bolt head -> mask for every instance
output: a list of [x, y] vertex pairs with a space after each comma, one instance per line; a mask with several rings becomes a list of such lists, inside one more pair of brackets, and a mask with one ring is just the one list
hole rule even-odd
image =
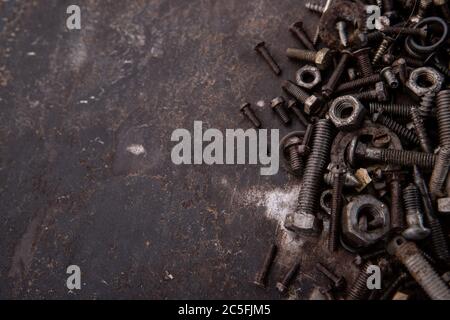
[[375, 89], [377, 93], [377, 97], [378, 101], [383, 102], [387, 101], [389, 98], [389, 93], [384, 83], [385, 82], [378, 82], [375, 87]]
[[250, 107], [250, 103], [245, 103], [241, 105], [240, 110], [242, 113], [246, 108]]
[[301, 21], [296, 21], [298, 22], [293, 23], [290, 28], [292, 29], [297, 28], [299, 29], [303, 29], [303, 22]]
[[424, 228], [417, 226], [412, 226], [403, 231], [402, 235], [405, 239], [413, 241], [418, 241], [424, 239], [429, 236], [430, 232], [430, 230], [426, 228]]
[[285, 103], [285, 101], [283, 97], [280, 96], [275, 98], [271, 101], [271, 108], [274, 108]]
[[369, 54], [369, 53], [372, 49], [368, 47], [364, 47], [366, 48], [362, 48], [357, 50], [352, 53], [352, 56], [356, 58], [357, 57], [364, 54]]
[[315, 95], [311, 95], [305, 102], [304, 106], [304, 110], [306, 114], [311, 115], [315, 114], [318, 110], [323, 104], [323, 99]]
[[332, 52], [331, 50], [327, 48], [322, 48], [324, 49], [320, 49], [316, 54], [315, 63], [319, 69], [323, 70], [327, 68], [330, 65], [332, 56]]
[[256, 50], [260, 49], [260, 48], [265, 46], [265, 42], [263, 41], [259, 42], [259, 43], [255, 45], [254, 49]]
[[320, 223], [317, 217], [311, 214], [306, 213], [302, 212], [292, 213], [286, 216], [284, 224], [285, 228], [300, 235], [309, 236], [318, 236], [320, 232]]

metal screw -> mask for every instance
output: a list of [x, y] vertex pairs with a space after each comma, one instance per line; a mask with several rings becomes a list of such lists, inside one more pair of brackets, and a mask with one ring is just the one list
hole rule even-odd
[[268, 274], [276, 256], [278, 249], [276, 245], [272, 244], [265, 258], [263, 266], [260, 272], [257, 273], [254, 283], [256, 285], [263, 288], [266, 286], [267, 278]]
[[421, 146], [422, 150], [423, 151], [427, 153], [432, 153], [433, 151], [431, 146], [431, 142], [427, 133], [423, 118], [422, 117], [419, 109], [414, 107], [414, 108], [410, 109], [411, 118], [413, 121], [414, 127]]
[[292, 32], [305, 47], [310, 50], [316, 50], [313, 44], [306, 33], [303, 27], [303, 23], [299, 21], [290, 26], [289, 30]]
[[431, 117], [435, 111], [434, 109], [435, 99], [436, 97], [434, 93], [426, 93], [421, 99], [419, 108], [420, 114], [424, 117]]
[[348, 51], [343, 51], [343, 52], [338, 64], [331, 75], [326, 85], [322, 87], [322, 94], [327, 97], [330, 97], [333, 93], [336, 87], [338, 82], [346, 68], [346, 66], [352, 54]]
[[423, 256], [415, 243], [407, 241], [401, 237], [395, 237], [388, 247], [388, 251], [396, 256], [408, 270], [411, 275], [416, 281], [421, 286], [431, 299], [436, 300], [450, 300], [450, 290], [445, 283]]
[[395, 165], [412, 166], [416, 165], [420, 167], [429, 169], [433, 168], [436, 161], [436, 155], [420, 152], [390, 149], [385, 149], [369, 147], [366, 144], [359, 142], [357, 137], [355, 137], [347, 150], [347, 157], [351, 163], [355, 161], [355, 158], [380, 162]]
[[321, 263], [316, 263], [316, 269], [329, 279], [332, 283], [334, 289], [339, 290], [344, 288], [346, 284], [346, 281], [344, 277], [340, 276], [338, 276], [331, 271]]
[[323, 102], [321, 98], [314, 95], [310, 95], [296, 84], [288, 80], [287, 80], [282, 83], [283, 90], [296, 99], [300, 102], [304, 104], [305, 106], [304, 110], [306, 114], [311, 115], [317, 113], [322, 105]]
[[399, 276], [395, 279], [383, 293], [379, 300], [388, 300], [400, 286], [409, 276], [406, 272], [401, 272]]
[[352, 94], [354, 97], [360, 100], [375, 100], [381, 102], [387, 101], [389, 98], [389, 93], [384, 83], [385, 82], [378, 82], [373, 90], [362, 91], [362, 92]]
[[395, 89], [399, 87], [399, 82], [396, 76], [391, 67], [387, 67], [383, 69], [382, 69], [380, 73], [390, 88]]
[[278, 282], [276, 286], [280, 293], [285, 293], [287, 290], [290, 284], [297, 274], [300, 268], [300, 263], [298, 262], [291, 267], [283, 278], [280, 282]]
[[307, 127], [310, 123], [307, 119], [303, 113], [300, 109], [296, 100], [289, 100], [287, 106], [288, 110], [292, 110], [304, 127]]
[[395, 104], [386, 104], [374, 102], [370, 102], [372, 103], [369, 103], [369, 112], [372, 114], [378, 113], [381, 110], [386, 113], [391, 115], [392, 116], [396, 116], [401, 118], [402, 119], [409, 119], [410, 117], [410, 110], [415, 107], [419, 107], [417, 105]]
[[379, 123], [385, 126], [391, 130], [395, 133], [400, 137], [411, 143], [418, 145], [420, 143], [418, 138], [414, 131], [408, 129], [394, 120], [389, 117], [384, 115], [382, 110], [381, 110], [377, 113], [375, 113], [372, 117], [372, 121], [375, 123]]
[[336, 28], [338, 32], [341, 44], [343, 47], [347, 47], [348, 45], [348, 40], [347, 25], [345, 21], [338, 21], [336, 24]]
[[270, 53], [265, 44], [265, 42], [260, 42], [255, 46], [255, 50], [259, 53], [269, 66], [273, 72], [277, 75], [281, 75], [281, 70], [279, 66]]
[[252, 109], [250, 103], [245, 103], [241, 106], [240, 110], [243, 115], [252, 123], [255, 128], [259, 128], [261, 127], [261, 123], [260, 121]]
[[323, 14], [325, 11], [325, 6], [320, 5], [320, 4], [310, 2], [306, 2], [305, 7], [309, 10], [318, 13]]
[[340, 232], [340, 222], [342, 207], [342, 192], [343, 190], [346, 171], [345, 169], [341, 169], [335, 168], [333, 175], [333, 184], [331, 206], [331, 211], [330, 226], [328, 242], [328, 247], [331, 252], [335, 252], [338, 247]]
[[368, 48], [363, 48], [358, 50], [353, 53], [353, 56], [356, 58], [358, 66], [363, 76], [363, 77], [367, 77], [373, 74], [373, 70], [369, 54], [372, 49], [367, 47]]
[[399, 173], [394, 171], [394, 172], [389, 173], [388, 178], [390, 190], [391, 198], [391, 205], [390, 209], [391, 215], [391, 229], [395, 232], [399, 232], [404, 229], [405, 225], [404, 210], [403, 212], [402, 199], [401, 185], [400, 181], [401, 179]]
[[327, 48], [320, 49], [319, 51], [310, 50], [306, 50], [293, 48], [287, 48], [286, 55], [290, 58], [308, 62], [315, 63], [318, 68], [322, 70], [326, 69], [330, 65], [332, 56], [332, 51]]
[[285, 125], [289, 124], [291, 120], [289, 116], [284, 108], [285, 101], [283, 97], [282, 96], [274, 98], [271, 102], [271, 106], [272, 110], [276, 113]]
[[376, 65], [378, 62], [387, 51], [393, 40], [392, 38], [385, 37], [378, 48], [372, 61], [372, 65]]
[[424, 239], [430, 234], [430, 230], [424, 227], [423, 222], [423, 214], [421, 206], [421, 202], [418, 188], [414, 184], [410, 184], [409, 186], [404, 189], [403, 196], [406, 213], [407, 228], [402, 234], [406, 239], [415, 241]]
[[437, 106], [437, 118], [439, 130], [439, 135], [441, 147], [442, 146], [450, 145], [450, 90], [445, 90], [438, 93], [436, 102]]
[[299, 174], [303, 167], [303, 163], [302, 159], [298, 150], [298, 148], [302, 143], [302, 139], [296, 136], [293, 136], [286, 141], [286, 145], [284, 147], [284, 151], [288, 156], [289, 162], [291, 169], [294, 173]]
[[377, 73], [371, 75], [367, 77], [356, 79], [342, 84], [337, 87], [335, 91], [336, 93], [340, 93], [346, 91], [359, 89], [359, 88], [374, 84], [381, 81], [382, 79], [381, 74]]
[[347, 294], [346, 300], [360, 300], [364, 299], [367, 295], [369, 291], [368, 287], [367, 286], [367, 280], [370, 274], [367, 273], [367, 269], [373, 264], [369, 261], [364, 264], [355, 280], [355, 281]]
[[438, 154], [437, 160], [433, 170], [432, 175], [430, 179], [429, 190], [434, 200], [438, 198], [445, 196], [442, 191], [449, 172], [450, 162], [450, 145], [442, 146]]

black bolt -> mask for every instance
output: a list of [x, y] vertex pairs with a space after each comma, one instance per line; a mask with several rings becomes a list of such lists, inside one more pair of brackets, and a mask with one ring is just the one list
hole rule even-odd
[[331, 271], [321, 263], [316, 263], [316, 269], [329, 279], [332, 283], [335, 290], [339, 290], [344, 288], [346, 284], [346, 281], [344, 277], [340, 276], [338, 276]]
[[297, 85], [291, 81], [287, 80], [282, 82], [282, 89], [287, 93], [298, 101], [304, 104], [304, 112], [310, 115], [314, 115], [318, 113], [323, 104], [323, 99], [315, 95], [311, 95], [309, 94]]
[[275, 259], [278, 249], [276, 245], [272, 244], [265, 258], [263, 266], [260, 272], [258, 272], [254, 281], [254, 284], [260, 287], [265, 287], [267, 282], [267, 278], [271, 267]]
[[241, 106], [240, 110], [243, 115], [252, 123], [255, 128], [259, 128], [261, 127], [261, 123], [260, 121], [252, 109], [250, 103], [245, 103]]
[[310, 123], [307, 119], [306, 117], [300, 109], [298, 105], [297, 101], [292, 99], [293, 100], [289, 100], [287, 106], [288, 110], [292, 110], [299, 120], [304, 127], [306, 128]]
[[386, 104], [374, 102], [370, 102], [372, 103], [369, 103], [369, 112], [372, 114], [379, 113], [381, 109], [383, 112], [391, 115], [392, 116], [396, 116], [406, 120], [406, 119], [410, 119], [410, 113], [411, 109], [415, 107], [416, 107], [417, 109], [418, 105], [395, 104]]
[[389, 98], [389, 93], [384, 83], [385, 82], [379, 82], [375, 84], [375, 89], [364, 91], [357, 93], [351, 95], [358, 99], [362, 101], [373, 100], [381, 102], [387, 101]]
[[347, 294], [346, 300], [362, 300], [368, 295], [369, 291], [368, 287], [367, 286], [367, 280], [370, 275], [367, 271], [367, 269], [373, 264], [369, 261], [362, 266], [362, 267], [350, 289]]
[[281, 70], [279, 66], [270, 53], [265, 44], [265, 42], [260, 42], [255, 46], [255, 50], [259, 53], [269, 66], [273, 72], [277, 75], [281, 75]]
[[385, 37], [378, 48], [372, 61], [372, 65], [376, 65], [378, 62], [387, 51], [393, 40], [392, 38]]
[[450, 145], [450, 90], [444, 90], [439, 92], [437, 96], [436, 102], [437, 106], [437, 118], [439, 131], [440, 145], [442, 146], [446, 146]]
[[303, 27], [303, 22], [299, 21], [290, 26], [289, 30], [292, 32], [305, 47], [310, 50], [316, 50], [314, 46], [305, 31]]
[[409, 278], [409, 275], [405, 272], [401, 272], [399, 276], [393, 281], [383, 293], [379, 299], [380, 300], [388, 300], [400, 286], [401, 285], [405, 282], [405, 280]]
[[373, 70], [369, 54], [372, 49], [368, 47], [367, 48], [363, 48], [353, 52], [353, 57], [355, 57], [357, 61], [358, 66], [363, 76], [363, 77], [367, 77], [373, 74]]
[[429, 188], [430, 194], [435, 201], [437, 198], [444, 197], [444, 195], [442, 191], [449, 172], [450, 164], [450, 145], [446, 146], [442, 146], [440, 150], [430, 179]]
[[283, 97], [275, 97], [271, 102], [271, 106], [272, 110], [276, 113], [285, 125], [289, 124], [291, 120], [289, 116], [284, 108], [285, 101]]
[[417, 36], [422, 38], [426, 38], [428, 34], [427, 29], [425, 28], [418, 28], [420, 29], [414, 28], [402, 27], [388, 26], [384, 26], [382, 30], [382, 32], [386, 34], [395, 35], [399, 34]]
[[367, 77], [356, 79], [342, 84], [337, 87], [335, 91], [337, 93], [346, 92], [344, 91], [354, 90], [380, 82], [382, 79], [380, 74], [376, 73]]
[[390, 208], [391, 216], [391, 230], [397, 233], [403, 230], [405, 226], [405, 220], [403, 208], [402, 203], [402, 199], [401, 178], [400, 173], [393, 171], [388, 174], [388, 179], [390, 191], [391, 199], [391, 204]]
[[372, 121], [375, 123], [379, 123], [385, 126], [394, 132], [400, 137], [411, 143], [418, 145], [420, 143], [418, 138], [414, 131], [410, 130], [389, 117], [384, 115], [382, 110], [379, 111], [381, 112], [375, 113], [372, 117]]
[[349, 51], [343, 51], [343, 52], [338, 64], [331, 75], [327, 83], [327, 84], [322, 87], [322, 94], [326, 97], [330, 97], [333, 93], [340, 79], [346, 68], [348, 61], [350, 60], [351, 54]]
[[289, 287], [289, 286], [294, 279], [298, 272], [300, 268], [300, 263], [298, 262], [291, 267], [285, 275], [280, 282], [278, 282], [276, 286], [280, 293], [285, 293]]
[[337, 250], [339, 241], [340, 233], [340, 224], [342, 205], [342, 193], [344, 185], [345, 179], [346, 170], [336, 168], [333, 174], [333, 186], [332, 190], [331, 211], [330, 226], [328, 242], [328, 248], [331, 252], [335, 252]]
[[405, 231], [404, 229], [403, 235], [406, 239], [416, 241], [421, 240], [425, 238], [430, 234], [430, 230], [424, 227], [423, 220], [423, 213], [421, 203], [420, 194], [418, 188], [413, 184], [411, 184], [403, 190], [403, 196], [406, 215], [407, 227]]
[[434, 152], [433, 151], [431, 144], [431, 140], [429, 138], [424, 122], [424, 120], [421, 115], [420, 112], [419, 108], [414, 108], [410, 109], [411, 118], [413, 121], [414, 127], [421, 146], [423, 152], [430, 153]]
[[289, 161], [290, 166], [292, 171], [296, 174], [300, 174], [301, 171], [303, 167], [303, 161], [298, 149], [301, 144], [302, 144], [302, 140], [301, 138], [297, 136], [293, 136], [287, 140], [284, 149], [285, 154], [287, 154]]

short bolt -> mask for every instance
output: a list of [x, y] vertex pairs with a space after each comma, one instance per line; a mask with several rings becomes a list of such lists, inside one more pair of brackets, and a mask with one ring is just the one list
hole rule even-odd
[[369, 100], [373, 100], [381, 102], [386, 102], [389, 98], [389, 93], [384, 83], [385, 82], [377, 82], [376, 85], [375, 89], [352, 94], [357, 99], [365, 101]]
[[316, 50], [313, 44], [306, 33], [306, 32], [303, 27], [303, 23], [299, 21], [290, 26], [289, 30], [293, 33], [302, 44], [309, 50]]
[[409, 142], [418, 145], [419, 143], [419, 139], [415, 133], [415, 132], [405, 127], [389, 117], [384, 115], [382, 110], [381, 110], [377, 113], [375, 113], [372, 117], [372, 121], [375, 123], [379, 123], [385, 126], [391, 130], [395, 133], [400, 137]]
[[258, 272], [254, 281], [254, 284], [260, 287], [265, 287], [267, 282], [267, 278], [271, 267], [275, 259], [278, 249], [276, 245], [272, 244], [269, 249], [265, 258], [264, 263], [260, 272]]
[[369, 291], [368, 287], [367, 286], [367, 280], [370, 275], [371, 274], [367, 272], [368, 268], [373, 264], [369, 261], [362, 266], [362, 267], [350, 289], [347, 294], [346, 300], [362, 300], [368, 295]]
[[275, 98], [271, 101], [271, 106], [272, 110], [276, 113], [285, 125], [289, 124], [291, 120], [289, 116], [284, 108], [285, 102], [284, 98], [280, 96]]
[[327, 83], [327, 84], [322, 87], [322, 93], [325, 97], [329, 97], [333, 94], [336, 87], [340, 79], [346, 68], [348, 62], [352, 54], [348, 51], [343, 51], [343, 52], [338, 64], [331, 75]]
[[276, 286], [279, 292], [283, 294], [284, 293], [288, 290], [289, 286], [292, 282], [297, 274], [300, 268], [300, 263], [298, 262], [291, 267], [285, 275], [280, 282], [278, 282]]
[[390, 88], [395, 89], [399, 87], [399, 82], [396, 76], [391, 67], [387, 67], [383, 69], [382, 69], [380, 73]]
[[287, 80], [282, 83], [283, 90], [298, 101], [304, 104], [304, 112], [309, 115], [313, 115], [317, 113], [324, 102], [321, 98], [314, 95], [309, 94], [300, 87], [291, 81]]
[[424, 227], [423, 220], [423, 214], [421, 204], [421, 200], [418, 188], [413, 184], [411, 184], [405, 188], [403, 194], [404, 204], [406, 212], [406, 216], [407, 228], [402, 234], [405, 238], [409, 240], [416, 241], [421, 240], [429, 236], [430, 230]]
[[298, 105], [298, 102], [295, 100], [291, 99], [290, 101], [289, 99], [287, 106], [288, 110], [292, 110], [293, 112], [297, 117], [301, 123], [305, 128], [310, 124], [310, 122], [306, 117], [301, 110]]
[[261, 127], [261, 123], [260, 121], [252, 109], [250, 103], [245, 103], [241, 106], [240, 110], [243, 115], [252, 123], [255, 128], [259, 128]]
[[261, 56], [264, 59], [271, 69], [276, 75], [280, 75], [281, 73], [281, 69], [273, 57], [270, 53], [265, 44], [265, 42], [259, 42], [255, 47], [255, 49]]
[[346, 284], [346, 281], [344, 277], [340, 276], [338, 276], [321, 263], [316, 263], [316, 269], [331, 281], [333, 286], [333, 289], [338, 290], [340, 290], [344, 288]]
[[360, 70], [364, 78], [372, 75], [373, 74], [373, 70], [369, 54], [371, 50], [372, 49], [367, 47], [367, 48], [360, 49], [354, 52], [353, 51], [353, 55], [356, 59]]
[[297, 136], [293, 136], [287, 140], [285, 145], [284, 147], [284, 151], [288, 158], [291, 169], [295, 174], [299, 174], [301, 171], [303, 167], [303, 163], [302, 158], [298, 150], [298, 148], [302, 143], [302, 139]]
[[307, 50], [292, 48], [288, 48], [286, 52], [287, 56], [290, 58], [308, 62], [315, 63], [318, 68], [322, 70], [326, 69], [332, 61], [332, 51], [327, 48], [320, 49], [319, 51]]
[[415, 108], [410, 109], [411, 120], [412, 119], [413, 120], [414, 128], [418, 138], [423, 152], [430, 153], [434, 152], [431, 145], [431, 141], [426, 130], [426, 129], [423, 117], [421, 116], [419, 108], [413, 107]]

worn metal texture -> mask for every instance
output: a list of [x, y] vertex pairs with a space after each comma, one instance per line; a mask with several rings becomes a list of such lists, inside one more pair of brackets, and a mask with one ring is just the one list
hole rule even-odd
[[[284, 57], [284, 48], [296, 46], [298, 41], [287, 32], [290, 24], [306, 16], [305, 28], [312, 28], [318, 19], [305, 11], [301, 2], [293, 0], [217, 1], [192, 0], [76, 1], [83, 11], [81, 31], [66, 30], [66, 9], [72, 2], [57, 0], [23, 1], [0, 1], [0, 298], [95, 299], [202, 299], [279, 299], [275, 284], [298, 257], [302, 257], [299, 276], [292, 289], [302, 298], [306, 298], [317, 277], [311, 270], [318, 259], [338, 266], [336, 272], [350, 276], [352, 268], [344, 263], [345, 252], [327, 256], [323, 239], [309, 243], [291, 238], [282, 227], [285, 214], [295, 206], [299, 182], [281, 170], [277, 176], [261, 177], [258, 166], [176, 166], [170, 161], [171, 135], [174, 129], [186, 128], [192, 132], [194, 120], [204, 121], [204, 128], [250, 128], [238, 110], [243, 101], [251, 101], [265, 128], [282, 127], [268, 107], [269, 101], [280, 93], [280, 82], [254, 53], [253, 45], [264, 39], [288, 78], [293, 76], [300, 65]], [[268, 290], [264, 291], [251, 284], [271, 241], [276, 237], [281, 251], [270, 276]], [[73, 264], [80, 266], [82, 273], [82, 290], [69, 291], [66, 287], [66, 267]], [[301, 127], [297, 123], [282, 129], [280, 135]]]

